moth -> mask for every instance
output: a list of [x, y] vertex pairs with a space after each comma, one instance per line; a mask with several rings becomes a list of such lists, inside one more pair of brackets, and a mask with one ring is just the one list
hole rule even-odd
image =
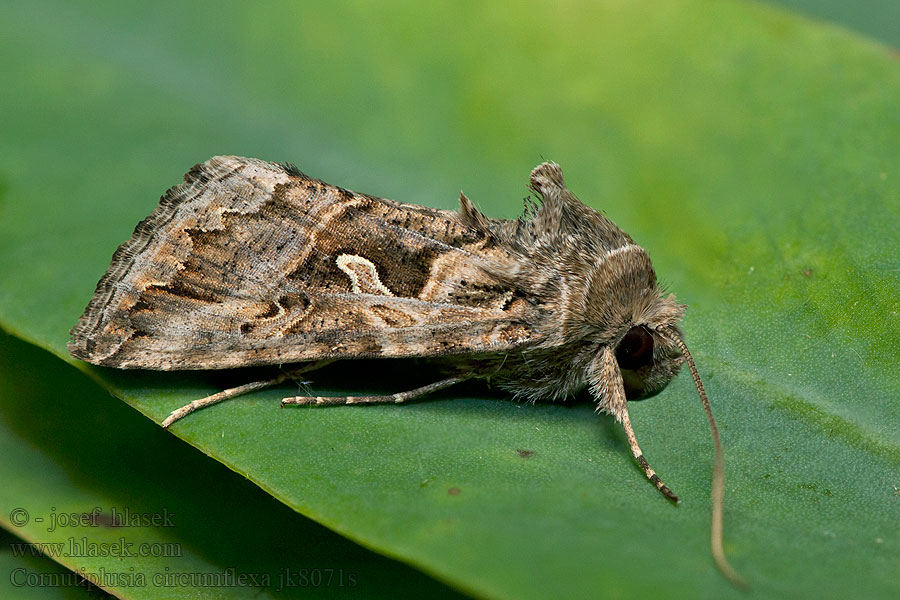
[[402, 403], [473, 378], [485, 379], [526, 401], [562, 400], [587, 387], [599, 412], [611, 414], [623, 427], [633, 457], [655, 487], [672, 502], [678, 500], [645, 460], [629, 420], [628, 401], [651, 396], [663, 389], [687, 362], [712, 429], [716, 452], [713, 488], [713, 550], [719, 568], [730, 572], [721, 547], [723, 460], [718, 433], [700, 377], [678, 326], [686, 307], [660, 289], [648, 253], [604, 215], [580, 202], [565, 185], [561, 167], [549, 161], [539, 165], [529, 175], [534, 196], [519, 220], [489, 219], [462, 193], [459, 211], [435, 209], [359, 194], [304, 175], [295, 166], [233, 156], [220, 156], [193, 167], [115, 253], [82, 317], [71, 331], [70, 355], [97, 365], [126, 369], [190, 370], [301, 363], [273, 378], [225, 390], [176, 410], [162, 423], [165, 428], [194, 410], [254, 390], [276, 385], [334, 360], [375, 357], [433, 357], [442, 377], [430, 385], [385, 396], [287, 397], [281, 405]]

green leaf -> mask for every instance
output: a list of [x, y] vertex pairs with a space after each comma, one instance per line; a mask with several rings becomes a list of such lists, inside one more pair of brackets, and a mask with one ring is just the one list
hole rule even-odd
[[[0, 524], [22, 538], [0, 547], [0, 578], [16, 595], [49, 587], [80, 589], [75, 574], [39, 565], [31, 554], [39, 551], [121, 598], [212, 598], [345, 596], [383, 598], [420, 594], [429, 597], [460, 597], [446, 587], [401, 564], [365, 550], [290, 510], [250, 483], [166, 433], [42, 350], [0, 333], [0, 453], [5, 459], [0, 465]], [[68, 576], [39, 580], [41, 572]]]
[[[684, 327], [720, 420], [727, 456], [725, 551], [756, 591], [767, 596], [897, 597], [900, 548], [900, 406], [898, 399], [900, 171], [900, 62], [883, 46], [755, 4], [681, 0], [647, 7], [620, 2], [533, 3], [511, 11], [491, 3], [437, 6], [398, 2], [312, 7], [292, 3], [122, 4], [27, 3], [1, 22], [0, 41], [10, 87], [0, 99], [0, 174], [8, 194], [0, 203], [0, 324], [66, 359], [65, 340], [114, 250], [188, 167], [213, 155], [232, 153], [294, 162], [313, 176], [359, 191], [450, 209], [461, 187], [491, 216], [518, 216], [529, 170], [544, 157], [563, 164], [569, 185], [583, 200], [603, 210], [651, 252], [659, 275], [690, 308]], [[677, 508], [663, 501], [633, 463], [618, 427], [586, 406], [518, 405], [477, 385], [445, 392], [433, 402], [397, 407], [279, 410], [277, 400], [295, 389], [273, 390], [204, 410], [173, 427], [174, 433], [247, 477], [287, 505], [370, 548], [405, 561], [474, 595], [500, 598], [737, 595], [712, 567], [708, 546], [711, 441], [691, 383], [682, 375], [662, 394], [630, 409], [641, 445], [656, 470], [683, 500]], [[125, 373], [79, 366], [157, 423], [174, 407], [258, 372], [223, 374]], [[419, 367], [346, 364], [312, 376], [314, 390], [366, 391], [407, 389]]]
[[839, 0], [768, 0], [773, 4], [777, 4], [804, 12], [815, 17], [829, 20], [854, 29], [890, 45], [900, 46], [900, 4], [892, 0], [863, 0], [859, 2], [850, 3]]
[[107, 596], [97, 588], [89, 585], [77, 575], [38, 553], [34, 555], [27, 551], [23, 553], [18, 550], [27, 543], [0, 528], [0, 572], [3, 576], [0, 580], [0, 592], [6, 598], [48, 600], [46, 599], [98, 600]]

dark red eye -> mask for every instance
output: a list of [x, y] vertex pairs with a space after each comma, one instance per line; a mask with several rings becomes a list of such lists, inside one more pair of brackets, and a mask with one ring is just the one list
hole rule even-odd
[[643, 326], [632, 326], [618, 345], [615, 352], [617, 361], [621, 369], [635, 370], [645, 366], [651, 364], [653, 360], [653, 347], [654, 343], [652, 334]]

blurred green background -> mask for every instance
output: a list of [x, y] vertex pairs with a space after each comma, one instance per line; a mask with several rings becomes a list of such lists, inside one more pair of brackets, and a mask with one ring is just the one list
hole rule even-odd
[[[0, 46], [5, 82], [0, 98], [0, 325], [9, 335], [0, 336], [0, 524], [20, 541], [168, 543], [183, 549], [178, 557], [53, 556], [73, 572], [143, 573], [151, 584], [103, 586], [123, 598], [279, 596], [280, 573], [331, 569], [353, 574], [358, 585], [293, 585], [286, 592], [295, 597], [422, 597], [467, 595], [482, 598], [743, 597], [714, 570], [708, 548], [711, 442], [690, 381], [682, 375], [661, 395], [630, 409], [641, 444], [654, 467], [684, 500], [677, 508], [662, 501], [631, 460], [620, 428], [585, 405], [518, 405], [484, 386], [468, 386], [412, 406], [279, 411], [278, 398], [297, 388], [271, 390], [201, 412], [165, 432], [156, 424], [176, 406], [261, 372], [165, 374], [92, 368], [67, 357], [65, 341], [116, 247], [191, 165], [219, 153], [292, 161], [309, 174], [356, 191], [452, 209], [461, 188], [490, 217], [519, 217], [529, 169], [546, 158], [562, 164], [569, 186], [588, 204], [603, 210], [650, 251], [660, 277], [689, 308], [684, 327], [720, 421], [727, 455], [726, 552], [759, 597], [897, 597], [900, 592], [900, 386], [898, 382], [900, 177], [900, 71], [897, 3], [674, 1], [646, 6], [623, 1], [423, 4], [403, 1], [338, 3], [128, 2], [73, 3], [42, 0], [0, 5]], [[176, 528], [90, 528], [50, 532], [33, 521], [17, 525], [13, 511], [83, 513], [96, 506], [177, 512]], [[338, 365], [312, 378], [315, 392], [399, 391], [428, 376], [415, 363]], [[270, 575], [269, 583], [212, 587], [152, 584], [159, 573], [220, 574], [227, 570]], [[4, 587], [10, 597], [82, 596], [82, 588]], [[57, 573], [61, 568], [2, 553], [0, 580], [18, 568]]]
[[845, 2], [838, 0], [772, 0], [772, 4], [795, 10], [815, 18], [857, 31], [894, 47], [900, 46], [900, 4], [892, 0], [861, 0], [854, 2]]

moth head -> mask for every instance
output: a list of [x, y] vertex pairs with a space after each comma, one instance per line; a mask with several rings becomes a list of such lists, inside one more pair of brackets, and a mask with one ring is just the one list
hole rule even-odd
[[584, 295], [570, 314], [584, 315], [579, 325], [587, 338], [592, 339], [602, 347], [612, 350], [620, 371], [626, 398], [632, 400], [650, 397], [661, 391], [678, 373], [684, 359], [675, 338], [681, 339], [682, 335], [677, 326], [684, 313], [685, 306], [676, 302], [673, 295], [664, 295], [659, 288], [649, 256], [644, 249], [632, 242], [600, 255], [586, 281]]
[[657, 395], [677, 375], [684, 361], [683, 356], [673, 337], [683, 338], [681, 332], [674, 326], [664, 326], [665, 333], [660, 332], [658, 324], [650, 323], [630, 324], [615, 344], [614, 354], [621, 373], [625, 395], [628, 400], [638, 400]]

